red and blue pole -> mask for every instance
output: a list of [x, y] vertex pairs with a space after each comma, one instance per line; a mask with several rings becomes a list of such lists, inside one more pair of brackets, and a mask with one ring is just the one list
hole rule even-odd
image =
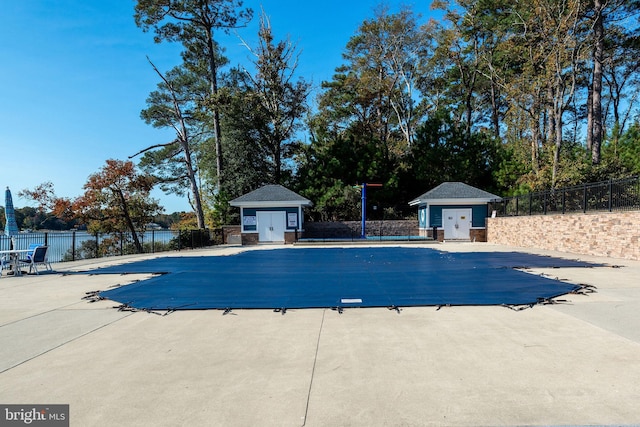
[[376, 183], [372, 184], [363, 183], [359, 186], [361, 189], [361, 207], [362, 211], [361, 218], [361, 238], [364, 239], [366, 238], [366, 192], [367, 186], [376, 187], [381, 187], [384, 185]]
[[363, 183], [361, 187], [361, 208], [362, 212], [361, 217], [361, 237], [362, 239], [366, 239], [366, 192], [367, 184]]

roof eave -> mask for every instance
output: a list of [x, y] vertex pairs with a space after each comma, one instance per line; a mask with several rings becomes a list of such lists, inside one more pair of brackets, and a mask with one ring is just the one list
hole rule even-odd
[[413, 206], [421, 204], [440, 205], [470, 204], [484, 204], [496, 201], [500, 201], [502, 198], [444, 198], [440, 199], [416, 199], [408, 203], [411, 206]]
[[231, 201], [229, 204], [234, 207], [284, 207], [299, 206], [308, 207], [313, 205], [311, 201], [307, 200], [298, 200], [294, 201]]

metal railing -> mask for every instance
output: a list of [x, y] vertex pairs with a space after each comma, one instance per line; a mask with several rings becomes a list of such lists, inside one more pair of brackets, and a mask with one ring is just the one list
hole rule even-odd
[[[11, 237], [0, 235], [0, 250], [19, 249], [26, 249], [32, 244], [41, 244], [49, 246], [48, 257], [49, 262], [60, 262], [111, 256], [118, 256], [138, 253], [134, 244], [131, 233], [107, 233], [92, 234], [81, 231], [49, 231], [39, 232], [23, 232]], [[143, 249], [143, 253], [150, 253], [206, 247], [221, 243], [221, 233], [217, 231], [203, 230], [148, 230], [137, 234]]]
[[500, 201], [490, 203], [489, 211], [495, 211], [498, 216], [515, 216], [578, 213], [583, 213], [601, 211], [613, 211], [640, 210], [640, 177], [635, 177], [617, 180], [611, 180], [531, 193], [513, 197], [504, 198]]

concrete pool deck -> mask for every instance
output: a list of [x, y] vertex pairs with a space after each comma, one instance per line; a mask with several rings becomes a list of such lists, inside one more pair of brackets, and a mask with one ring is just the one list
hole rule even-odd
[[[224, 316], [220, 310], [174, 312], [166, 316], [116, 310], [112, 301], [88, 302], [85, 293], [145, 279], [148, 275], [87, 275], [78, 271], [150, 257], [235, 254], [245, 248], [231, 247], [55, 264], [56, 274], [0, 278], [0, 404], [69, 404], [71, 426], [329, 426], [429, 426], [640, 425], [640, 262], [526, 249], [481, 243], [446, 243], [427, 247], [445, 251], [519, 251], [603, 263], [610, 266], [593, 268], [536, 269], [532, 273], [597, 287], [597, 293], [560, 297], [567, 302], [517, 311], [501, 307], [407, 307], [398, 312], [382, 308], [345, 309], [342, 314], [328, 309], [288, 310], [285, 315], [268, 310], [235, 310]], [[260, 246], [249, 250], [274, 249]]]

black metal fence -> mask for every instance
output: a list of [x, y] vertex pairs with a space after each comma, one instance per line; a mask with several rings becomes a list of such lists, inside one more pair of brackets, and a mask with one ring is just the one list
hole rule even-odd
[[[81, 231], [68, 231], [62, 232], [49, 231], [45, 232], [36, 232], [20, 233], [10, 238], [4, 235], [0, 235], [0, 250], [19, 249], [26, 249], [32, 244], [43, 244], [49, 246], [48, 257], [49, 262], [60, 262], [102, 257], [132, 254], [139, 253], [133, 242], [131, 233], [92, 234]], [[138, 233], [138, 238], [145, 253], [191, 249], [210, 246], [222, 243], [221, 232], [209, 230], [150, 230]]]
[[640, 210], [640, 177], [633, 177], [625, 179], [605, 181], [531, 193], [514, 197], [504, 198], [500, 201], [492, 202], [489, 209], [496, 212], [497, 216], [512, 216], [581, 213], [601, 211], [613, 211]]

